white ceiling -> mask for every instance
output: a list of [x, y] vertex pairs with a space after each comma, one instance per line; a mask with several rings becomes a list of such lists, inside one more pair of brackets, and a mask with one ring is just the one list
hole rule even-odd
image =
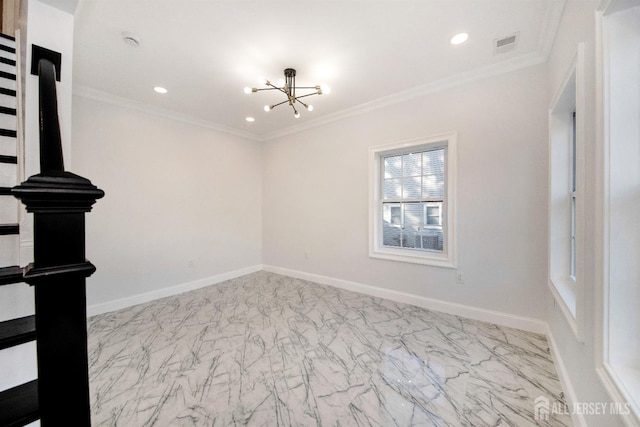
[[[80, 93], [129, 100], [138, 105], [257, 139], [265, 139], [324, 123], [360, 111], [395, 102], [450, 84], [546, 61], [566, 0], [170, 0], [81, 0], [76, 12], [74, 59], [74, 87]], [[297, 85], [330, 84], [331, 94], [306, 98], [315, 108], [313, 112], [301, 110], [301, 117], [296, 120], [290, 107], [283, 105], [268, 113], [263, 110], [263, 105], [281, 101], [285, 95], [267, 92], [244, 95], [244, 86], [257, 86], [258, 77], [278, 80], [287, 66], [297, 69]], [[519, 36], [517, 49], [497, 56], [493, 49], [494, 40], [517, 32]], [[462, 30], [471, 35], [465, 45], [453, 46], [448, 42], [451, 37]], [[123, 43], [123, 32], [133, 33], [141, 39], [140, 47], [135, 48]], [[154, 92], [153, 86], [164, 86], [170, 91], [163, 96]], [[246, 115], [255, 117], [255, 123], [245, 122]]]

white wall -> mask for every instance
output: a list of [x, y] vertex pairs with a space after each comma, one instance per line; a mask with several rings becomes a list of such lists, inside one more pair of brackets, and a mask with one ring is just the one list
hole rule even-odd
[[73, 145], [74, 173], [87, 177], [107, 194], [87, 216], [87, 258], [97, 266], [97, 272], [87, 280], [87, 297], [89, 306], [146, 293], [261, 264], [261, 147], [259, 143], [117, 105], [74, 95]]
[[[265, 143], [263, 181], [263, 262], [267, 265], [301, 271], [470, 306], [538, 319], [543, 318], [548, 297], [546, 288], [547, 80], [544, 66], [535, 66], [391, 106], [304, 132]], [[458, 237], [457, 241], [458, 269], [464, 273], [465, 284], [455, 283], [455, 270], [368, 258], [368, 178], [369, 174], [368, 147], [441, 133], [458, 131]]]
[[62, 53], [60, 81], [57, 85], [58, 109], [65, 164], [67, 170], [71, 164], [71, 123], [73, 52], [73, 33], [74, 19], [73, 12], [67, 12], [36, 0], [29, 0], [28, 5], [27, 58], [26, 67], [23, 71], [26, 75], [25, 102], [26, 115], [25, 120], [25, 143], [27, 152], [25, 170], [26, 178], [39, 172], [39, 121], [38, 108], [39, 102], [38, 77], [30, 74], [31, 66], [31, 48], [32, 44]]
[[[549, 104], [553, 96], [557, 92], [575, 54], [578, 43], [585, 42], [585, 82], [586, 86], [585, 119], [585, 239], [584, 305], [585, 331], [584, 342], [579, 342], [574, 335], [558, 305], [550, 304], [547, 313], [547, 319], [553, 340], [557, 345], [557, 357], [561, 360], [566, 376], [572, 387], [568, 392], [570, 398], [578, 402], [610, 402], [611, 398], [606, 393], [596, 374], [596, 352], [601, 316], [596, 302], [599, 290], [598, 284], [602, 273], [597, 248], [602, 242], [602, 233], [597, 224], [599, 220], [599, 207], [598, 194], [602, 194], [601, 178], [596, 175], [598, 158], [596, 136], [595, 39], [595, 11], [600, 1], [596, 0], [572, 0], [567, 2], [565, 11], [548, 64], [549, 77], [550, 83], [548, 97]], [[619, 417], [595, 415], [575, 418], [578, 423], [585, 423], [589, 425], [614, 427], [624, 425]]]

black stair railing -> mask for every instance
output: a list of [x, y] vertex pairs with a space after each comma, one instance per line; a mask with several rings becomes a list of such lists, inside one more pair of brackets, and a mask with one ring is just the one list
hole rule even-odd
[[33, 213], [34, 233], [34, 262], [26, 267], [23, 280], [34, 287], [38, 376], [39, 417], [43, 426], [90, 426], [90, 416], [86, 313], [86, 278], [95, 271], [95, 267], [85, 259], [85, 213], [91, 211], [93, 204], [105, 194], [88, 180], [64, 170], [57, 106], [55, 66], [48, 59], [41, 59], [38, 64], [40, 100], [40, 159], [41, 173], [30, 177], [27, 181], [12, 189], [12, 193], [26, 205], [27, 211]]

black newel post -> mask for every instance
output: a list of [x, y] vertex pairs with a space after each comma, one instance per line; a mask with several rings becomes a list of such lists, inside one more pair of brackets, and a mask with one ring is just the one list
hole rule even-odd
[[90, 426], [85, 279], [95, 271], [95, 267], [85, 259], [85, 213], [91, 211], [93, 204], [105, 194], [88, 180], [64, 170], [57, 110], [55, 68], [50, 61], [43, 59], [39, 61], [40, 107], [40, 155], [41, 173], [33, 176], [11, 191], [26, 205], [27, 211], [33, 213], [34, 227], [34, 261], [27, 269], [23, 279], [35, 288], [36, 324], [38, 364], [38, 390], [41, 426]]

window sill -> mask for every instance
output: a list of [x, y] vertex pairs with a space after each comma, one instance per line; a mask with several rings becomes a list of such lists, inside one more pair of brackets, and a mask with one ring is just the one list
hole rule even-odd
[[577, 306], [577, 299], [575, 287], [576, 286], [575, 281], [568, 277], [566, 279], [552, 278], [549, 282], [549, 287], [556, 302], [559, 306], [575, 336], [582, 343], [582, 332], [578, 326], [576, 310]]
[[375, 258], [401, 262], [411, 263], [425, 265], [454, 269], [457, 265], [448, 258], [446, 254], [407, 250], [395, 250], [391, 248], [377, 248], [370, 251], [369, 255], [371, 258]]

